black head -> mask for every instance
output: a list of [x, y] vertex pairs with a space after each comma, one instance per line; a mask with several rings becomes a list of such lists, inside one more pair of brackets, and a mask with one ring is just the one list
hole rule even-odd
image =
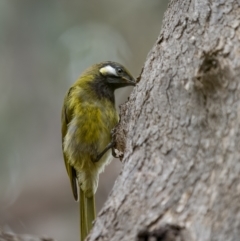
[[100, 74], [104, 79], [105, 83], [109, 86], [114, 90], [118, 88], [124, 87], [127, 86], [134, 86], [136, 85], [136, 81], [135, 80], [130, 73], [125, 67], [118, 63], [109, 61], [110, 62], [104, 62], [100, 64], [99, 65], [99, 70]]
[[119, 88], [127, 86], [133, 86], [137, 85], [135, 80], [126, 68], [120, 64], [119, 64], [115, 62], [109, 61], [107, 62], [103, 62], [92, 66], [82, 75], [86, 77], [84, 77], [80, 78], [82, 84], [83, 79], [84, 79], [88, 82], [95, 92], [99, 99], [106, 98], [110, 100], [110, 101], [114, 103], [115, 101], [114, 95], [114, 91]]

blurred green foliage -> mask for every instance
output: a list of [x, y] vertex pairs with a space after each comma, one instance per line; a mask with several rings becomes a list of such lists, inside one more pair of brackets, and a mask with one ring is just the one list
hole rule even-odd
[[[0, 127], [0, 151], [1, 155], [0, 164], [0, 226], [15, 232], [52, 236], [60, 241], [67, 240], [75, 240], [78, 236], [78, 204], [73, 201], [69, 182], [63, 162], [61, 150], [60, 119], [60, 113], [64, 95], [69, 86], [85, 68], [94, 63], [106, 60], [115, 60], [125, 65], [135, 76], [139, 74], [146, 58], [160, 31], [162, 15], [167, 5], [168, 0], [124, 0], [120, 1], [112, 0], [43, 0], [39, 1], [27, 0], [0, 0]], [[121, 168], [120, 162], [115, 160], [100, 177], [101, 181], [97, 195], [98, 209], [101, 207], [113, 185], [115, 179]], [[117, 105], [125, 100], [129, 93], [130, 89], [121, 89], [117, 94]]]

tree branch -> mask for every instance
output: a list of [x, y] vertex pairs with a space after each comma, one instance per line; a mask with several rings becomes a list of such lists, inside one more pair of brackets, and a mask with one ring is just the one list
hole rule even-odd
[[0, 241], [54, 241], [53, 239], [49, 238], [42, 238], [36, 237], [29, 235], [18, 235], [13, 233], [9, 233], [5, 232], [0, 229]]

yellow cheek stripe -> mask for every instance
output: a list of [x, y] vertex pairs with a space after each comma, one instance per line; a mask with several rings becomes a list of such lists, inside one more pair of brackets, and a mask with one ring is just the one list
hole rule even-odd
[[99, 70], [101, 74], [106, 75], [111, 75], [118, 76], [115, 69], [111, 66], [109, 65], [108, 65], [104, 67]]

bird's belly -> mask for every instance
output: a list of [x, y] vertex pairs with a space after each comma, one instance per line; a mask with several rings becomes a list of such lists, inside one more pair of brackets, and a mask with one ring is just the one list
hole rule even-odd
[[64, 140], [64, 150], [68, 157], [68, 161], [70, 165], [74, 167], [77, 172], [78, 181], [87, 196], [91, 196], [96, 190], [98, 183], [98, 178], [99, 174], [103, 171], [105, 166], [110, 162], [111, 158], [111, 151], [106, 152], [102, 158], [97, 162], [95, 162], [97, 155], [101, 153], [110, 142], [111, 140], [111, 131], [116, 125], [118, 121], [118, 117], [115, 109], [111, 109], [104, 107], [108, 110], [103, 110], [95, 106], [91, 108], [87, 107], [84, 112], [82, 109], [83, 114], [75, 116], [68, 126], [68, 130]]
[[111, 131], [116, 125], [118, 121], [118, 116], [116, 111], [113, 106], [106, 106], [106, 104], [103, 106], [94, 104], [96, 105], [91, 105], [83, 106], [78, 114], [73, 118], [68, 127], [68, 130], [64, 140], [64, 148], [68, 156], [69, 164], [73, 166], [76, 170], [80, 171], [88, 170], [94, 167], [102, 171], [105, 163], [108, 163], [110, 152], [106, 153], [99, 162], [94, 162], [98, 154], [102, 152], [111, 140]]

